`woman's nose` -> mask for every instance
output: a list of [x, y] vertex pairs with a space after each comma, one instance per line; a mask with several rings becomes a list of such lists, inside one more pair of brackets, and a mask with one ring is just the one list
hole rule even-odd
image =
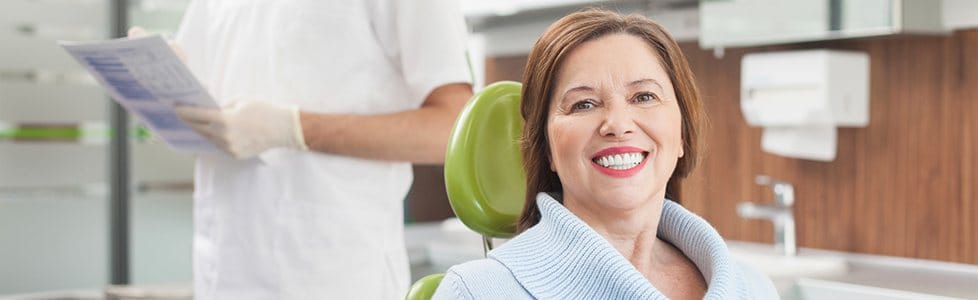
[[622, 138], [634, 132], [636, 124], [629, 113], [627, 106], [618, 104], [606, 106], [603, 112], [603, 119], [600, 127], [599, 128], [599, 134], [604, 137]]

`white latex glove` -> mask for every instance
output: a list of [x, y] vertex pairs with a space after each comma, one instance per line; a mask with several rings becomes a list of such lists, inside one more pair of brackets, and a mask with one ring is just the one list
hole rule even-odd
[[294, 105], [286, 105], [257, 101], [234, 101], [231, 105], [220, 110], [216, 109], [190, 106], [176, 106], [176, 112], [179, 117], [197, 132], [207, 138], [230, 155], [238, 159], [250, 158], [272, 148], [286, 148], [308, 150], [301, 129], [298, 108]]

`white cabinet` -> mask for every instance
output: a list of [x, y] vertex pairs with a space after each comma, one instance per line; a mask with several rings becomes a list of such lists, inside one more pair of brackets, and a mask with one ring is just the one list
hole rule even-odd
[[700, 0], [700, 46], [704, 48], [714, 48], [763, 45], [845, 38], [875, 36], [902, 33], [939, 33], [945, 31], [941, 21], [942, 14], [941, 1], [927, 0], [831, 0], [827, 1], [777, 0]]

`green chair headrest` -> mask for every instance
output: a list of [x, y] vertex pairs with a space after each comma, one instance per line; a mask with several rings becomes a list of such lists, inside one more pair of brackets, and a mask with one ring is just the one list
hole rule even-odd
[[446, 154], [445, 167], [446, 188], [451, 205], [455, 213], [465, 225], [487, 237], [508, 238], [515, 234], [517, 219], [522, 211], [525, 195], [525, 176], [523, 171], [520, 147], [520, 140], [523, 123], [520, 113], [520, 83], [508, 81], [493, 83], [472, 97], [460, 115], [453, 129]]

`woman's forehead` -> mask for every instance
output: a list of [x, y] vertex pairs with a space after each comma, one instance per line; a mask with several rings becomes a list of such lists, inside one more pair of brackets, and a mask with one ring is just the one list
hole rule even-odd
[[637, 82], [642, 83], [654, 83], [662, 87], [671, 86], [668, 75], [656, 51], [645, 40], [629, 34], [621, 33], [602, 37], [583, 43], [571, 51], [564, 59], [556, 72], [554, 96], [559, 96], [573, 89], [581, 87], [590, 87], [596, 89], [615, 86], [620, 87], [633, 85]]

